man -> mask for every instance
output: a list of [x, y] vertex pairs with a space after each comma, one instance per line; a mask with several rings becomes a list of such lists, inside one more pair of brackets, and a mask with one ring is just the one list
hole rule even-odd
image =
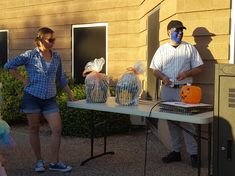
[[[201, 58], [198, 52], [195, 47], [188, 43], [182, 41], [183, 36], [183, 32], [186, 28], [181, 21], [173, 20], [169, 22], [167, 28], [167, 32], [170, 38], [167, 43], [159, 47], [153, 57], [150, 67], [153, 71], [154, 75], [159, 79], [162, 80], [161, 97], [161, 101], [180, 101], [180, 88], [184, 85], [188, 83], [192, 84], [192, 76], [196, 75], [202, 72], [202, 67], [203, 63]], [[181, 161], [180, 147], [181, 149], [180, 140], [180, 128], [178, 127], [170, 121], [168, 121], [168, 126], [170, 131], [171, 139], [172, 151], [166, 156], [162, 158], [162, 162], [167, 163]], [[194, 138], [190, 135], [184, 131], [184, 138], [187, 150], [191, 157], [192, 167], [197, 167], [197, 144]], [[180, 125], [191, 132], [195, 134], [195, 128], [193, 124], [187, 123], [181, 123]]]

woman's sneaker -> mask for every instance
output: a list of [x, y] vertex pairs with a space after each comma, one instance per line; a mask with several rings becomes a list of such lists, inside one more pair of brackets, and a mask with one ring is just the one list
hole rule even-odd
[[44, 161], [42, 160], [38, 160], [36, 161], [35, 170], [37, 172], [44, 172], [45, 170]]
[[52, 171], [69, 172], [72, 170], [72, 167], [64, 164], [65, 163], [59, 162], [57, 163], [51, 163], [48, 165], [48, 169]]

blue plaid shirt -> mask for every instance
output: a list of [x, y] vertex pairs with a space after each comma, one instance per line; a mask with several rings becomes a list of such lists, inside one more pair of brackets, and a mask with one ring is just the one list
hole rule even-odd
[[62, 88], [66, 86], [68, 82], [68, 81], [64, 73], [62, 68], [61, 59], [58, 53], [52, 51], [52, 59], [49, 68], [47, 68], [47, 67], [42, 54], [38, 48], [36, 48], [32, 50], [29, 50], [13, 59], [9, 60], [4, 66], [5, 69], [15, 69], [19, 66], [24, 65], [28, 74], [29, 79], [29, 83], [25, 86], [24, 91], [36, 97], [43, 99], [48, 99], [52, 97], [56, 96], [56, 80], [58, 80], [60, 85]]

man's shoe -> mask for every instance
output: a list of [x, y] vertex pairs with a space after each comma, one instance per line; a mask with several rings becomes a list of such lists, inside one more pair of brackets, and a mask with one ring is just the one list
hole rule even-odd
[[72, 169], [72, 167], [64, 164], [65, 163], [59, 162], [57, 163], [51, 163], [48, 165], [48, 169], [51, 171], [55, 171], [66, 172], [70, 172]]
[[174, 151], [170, 153], [166, 156], [162, 158], [162, 161], [165, 163], [177, 162], [181, 161], [181, 156], [180, 152], [176, 152]]
[[191, 164], [193, 168], [198, 168], [199, 164], [198, 166], [198, 155], [195, 154], [190, 156], [191, 160]]
[[38, 160], [36, 161], [35, 170], [37, 172], [44, 172], [45, 170], [44, 161], [42, 160]]

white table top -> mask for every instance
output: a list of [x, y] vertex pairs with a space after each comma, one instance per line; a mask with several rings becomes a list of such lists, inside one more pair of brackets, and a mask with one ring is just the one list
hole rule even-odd
[[[151, 109], [157, 102], [149, 101], [140, 101], [138, 105], [136, 106], [123, 106], [115, 103], [115, 98], [113, 97], [109, 97], [106, 103], [86, 103], [86, 100], [72, 101], [68, 101], [66, 106], [70, 107], [82, 109], [87, 109], [92, 110], [109, 112], [134, 115], [140, 116], [149, 117], [149, 113]], [[179, 121], [183, 122], [187, 122], [197, 124], [208, 124], [212, 122], [213, 118], [213, 111], [198, 114], [192, 115], [186, 115], [170, 113], [163, 112], [159, 112], [159, 106], [157, 105], [152, 111], [150, 115], [151, 118], [155, 118], [169, 120]]]

